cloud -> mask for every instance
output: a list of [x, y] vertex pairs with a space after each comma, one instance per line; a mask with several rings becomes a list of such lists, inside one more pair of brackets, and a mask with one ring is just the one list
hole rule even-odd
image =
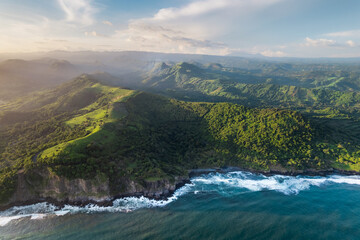
[[161, 9], [154, 15], [153, 19], [156, 20], [166, 20], [179, 18], [181, 17], [196, 16], [207, 13], [217, 10], [222, 9], [232, 4], [232, 1], [225, 0], [221, 1], [217, 0], [206, 0], [204, 1], [196, 1], [189, 4], [181, 8], [167, 8]]
[[197, 53], [222, 54], [220, 55], [228, 54], [228, 49], [227, 45], [221, 42], [213, 41], [191, 37], [187, 37], [186, 33], [172, 29], [157, 25], [151, 24], [141, 21], [136, 21], [129, 24], [128, 29], [116, 32], [116, 35], [112, 37], [119, 40], [119, 42], [124, 42], [122, 45], [133, 49], [137, 47], [150, 51], [176, 52], [189, 53]]
[[49, 41], [57, 42], [62, 43], [70, 42], [68, 40], [60, 39], [49, 39]]
[[334, 37], [360, 37], [360, 30], [350, 30], [352, 31], [347, 31], [335, 32], [324, 34], [325, 36]]
[[113, 26], [112, 22], [106, 20], [102, 22], [104, 25]]
[[336, 46], [338, 45], [336, 41], [335, 40], [327, 39], [312, 39], [308, 37], [306, 38], [305, 39], [305, 43], [304, 45], [308, 47], [323, 47]]
[[93, 32], [84, 32], [85, 36], [92, 36], [96, 37], [97, 36], [97, 32], [95, 31], [91, 31]]
[[351, 47], [355, 47], [357, 45], [353, 42], [355, 41], [349, 40], [346, 42], [347, 45]]
[[165, 8], [161, 9], [154, 15], [153, 20], [167, 20], [186, 17], [193, 16], [198, 16], [217, 11], [236, 8], [238, 10], [242, 8], [247, 10], [251, 9], [262, 8], [284, 0], [255, 0], [251, 1], [247, 0], [202, 0], [198, 1], [194, 1], [182, 7], [178, 8]]
[[135, 21], [143, 21], [149, 23], [173, 28], [182, 31], [187, 34], [199, 38], [210, 38], [217, 37], [224, 34], [228, 34], [230, 31], [234, 31], [234, 22], [236, 22], [236, 31], [242, 30], [246, 16], [252, 15], [256, 12], [280, 2], [288, 1], [290, 0], [191, 0], [188, 4], [178, 7], [163, 8], [159, 10], [151, 17], [134, 20]]
[[[0, 21], [2, 21], [4, 26], [0, 30], [0, 36], [2, 36], [0, 40], [0, 51], [17, 52], [30, 52], [41, 51], [64, 50], [77, 50], [86, 48], [91, 49], [93, 43], [89, 41], [84, 41], [84, 30], [88, 31], [87, 26], [83, 23], [87, 24], [91, 22], [85, 18], [87, 17], [80, 16], [80, 20], [75, 20], [71, 21], [71, 15], [65, 14], [64, 19], [56, 19], [49, 17], [38, 15], [30, 11], [25, 14], [20, 14], [3, 18], [0, 13]], [[62, 39], [56, 42], [54, 39]], [[58, 9], [64, 11], [62, 7]]]
[[157, 11], [153, 16], [146, 18], [133, 19], [129, 23], [126, 29], [117, 30], [113, 37], [119, 39], [119, 45], [122, 39], [126, 39], [126, 43], [121, 46], [131, 46], [133, 49], [136, 45], [140, 49], [146, 49], [150, 51], [166, 51], [188, 53], [229, 54], [231, 51], [227, 44], [217, 40], [222, 34], [228, 34], [229, 30], [233, 31], [233, 23], [237, 22], [237, 28], [242, 27], [238, 18], [242, 16], [285, 0], [208, 0], [194, 0], [189, 3], [177, 8], [164, 8]]
[[284, 57], [288, 55], [285, 52], [281, 51], [274, 51], [270, 50], [266, 50], [259, 53], [262, 55], [268, 57]]
[[92, 6], [92, 4], [91, 0], [58, 0], [58, 2], [64, 12], [65, 12], [66, 16], [66, 20], [69, 22], [79, 23], [83, 25], [90, 25], [94, 23], [93, 15], [96, 11], [96, 8]]
[[[49, 15], [48, 19], [23, 20], [10, 24], [4, 23], [5, 29], [0, 29], [0, 33], [3, 37], [5, 44], [3, 48], [18, 51], [32, 49], [32, 51], [61, 49], [78, 50], [86, 49], [115, 50], [137, 50], [165, 52], [210, 54], [223, 55], [229, 54], [235, 51], [221, 40], [227, 35], [242, 29], [246, 22], [245, 17], [274, 4], [288, 0], [187, 0], [182, 6], [173, 8], [163, 8], [148, 17], [129, 20], [126, 28], [105, 27], [100, 25], [115, 26], [109, 19], [96, 20], [96, 13], [103, 9], [97, 0], [56, 0], [60, 9], [64, 14], [63, 19], [55, 19]], [[281, 52], [275, 52], [263, 51], [268, 55], [281, 55]], [[63, 39], [67, 42], [53, 41], [48, 39]], [[25, 15], [31, 19], [34, 14], [29, 12]], [[43, 43], [31, 46], [32, 42]], [[19, 44], [21, 41], [27, 44]]]
[[322, 39], [324, 38], [318, 39], [312, 39], [308, 37], [306, 39], [305, 37], [305, 42], [304, 44], [300, 44], [300, 46], [311, 47], [334, 47], [342, 49], [350, 47], [355, 47], [358, 45], [352, 40], [348, 40], [345, 42], [340, 42], [330, 39]]
[[86, 36], [101, 37], [109, 37], [107, 35], [101, 34], [95, 31], [91, 31], [89, 32], [84, 32], [85, 37]]

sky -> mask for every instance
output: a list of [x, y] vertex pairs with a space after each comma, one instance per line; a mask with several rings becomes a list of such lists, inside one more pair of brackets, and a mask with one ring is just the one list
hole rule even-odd
[[354, 0], [164, 0], [0, 0], [0, 53], [25, 52], [42, 52], [58, 50], [73, 51], [123, 51], [127, 50], [180, 53], [242, 56], [248, 54], [255, 54], [271, 57], [360, 57], [360, 0]]

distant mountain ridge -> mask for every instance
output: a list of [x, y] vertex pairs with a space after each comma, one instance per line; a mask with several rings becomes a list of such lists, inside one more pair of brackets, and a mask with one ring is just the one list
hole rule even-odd
[[11, 59], [0, 63], [0, 82], [1, 86], [0, 93], [0, 99], [6, 100], [36, 91], [56, 86], [74, 77], [80, 73], [76, 66], [72, 65], [70, 62], [63, 60], [47, 59], [28, 61], [17, 59]]
[[195, 101], [228, 101], [241, 104], [248, 106], [264, 107], [304, 108], [308, 107], [320, 109], [329, 107], [333, 107], [341, 109], [360, 109], [360, 93], [356, 91], [351, 91], [347, 88], [341, 88], [340, 85], [345, 86], [343, 78], [335, 81], [337, 83], [330, 83], [321, 87], [309, 88], [289, 85], [275, 84], [273, 80], [269, 80], [262, 82], [255, 79], [253, 83], [240, 75], [234, 74], [226, 69], [220, 72], [218, 67], [215, 71], [211, 70], [206, 66], [202, 68], [192, 64], [183, 62], [170, 66], [165, 64], [146, 74], [141, 82], [137, 82], [137, 87], [164, 94], [173, 97]]

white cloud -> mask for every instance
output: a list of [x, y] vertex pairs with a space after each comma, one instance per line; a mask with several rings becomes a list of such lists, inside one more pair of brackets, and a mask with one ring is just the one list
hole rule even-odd
[[91, 31], [87, 32], [88, 31], [84, 32], [84, 35], [88, 37], [89, 36], [95, 37], [99, 37], [108, 38], [109, 36], [99, 33], [95, 31]]
[[213, 11], [225, 8], [232, 4], [232, 1], [226, 0], [221, 1], [217, 0], [206, 0], [204, 1], [196, 1], [189, 4], [181, 8], [167, 8], [161, 9], [154, 15], [153, 19], [156, 20], [166, 20], [180, 18], [180, 17], [195, 16], [207, 13]]
[[106, 20], [102, 22], [104, 25], [113, 26], [112, 22]]
[[93, 31], [89, 32], [84, 32], [85, 36], [92, 36], [96, 37], [97, 36], [97, 32], [96, 31]]
[[352, 31], [348, 31], [334, 32], [325, 34], [325, 36], [334, 37], [360, 37], [360, 30], [350, 30]]
[[136, 21], [129, 24], [128, 29], [116, 32], [116, 33], [112, 38], [118, 40], [118, 42], [122, 42], [122, 46], [134, 50], [138, 50], [140, 49], [148, 51], [177, 52], [187, 53], [218, 54], [223, 55], [228, 54], [228, 48], [225, 43], [189, 37], [183, 32], [171, 29], [161, 26], [147, 23], [140, 21]]
[[151, 17], [131, 20], [127, 28], [122, 30], [118, 30], [113, 37], [120, 39], [126, 39], [126, 43], [121, 46], [138, 46], [138, 49], [146, 49], [150, 51], [166, 51], [188, 53], [229, 54], [231, 50], [224, 42], [210, 39], [216, 39], [220, 36], [227, 33], [229, 29], [233, 30], [234, 22], [237, 22], [237, 26], [241, 27], [239, 20], [239, 16], [245, 15], [274, 4], [285, 0], [196, 0], [177, 8], [165, 8], [161, 9]]
[[[0, 31], [0, 48], [2, 51], [17, 52], [62, 50], [69, 50], [84, 49], [84, 47], [91, 48], [90, 38], [87, 39], [88, 43], [84, 41], [84, 31], [89, 31], [88, 35], [104, 36], [94, 31], [94, 34], [88, 29], [96, 20], [94, 15], [97, 10], [91, 0], [56, 0], [60, 10], [64, 12], [64, 16], [61, 20], [49, 17], [40, 16], [31, 11], [19, 14], [15, 11], [5, 15], [0, 14], [0, 21], [4, 24]], [[61, 39], [64, 41], [54, 41], [50, 39]]]
[[346, 43], [347, 45], [351, 47], [355, 47], [356, 45], [354, 41], [350, 40], [349, 39]]
[[[1, 35], [6, 35], [4, 48], [19, 51], [31, 49], [31, 51], [62, 49], [74, 50], [79, 49], [91, 49], [95, 48], [101, 50], [137, 50], [167, 52], [193, 53], [226, 55], [234, 51], [227, 44], [219, 40], [225, 35], [234, 30], [234, 22], [238, 23], [235, 28], [240, 29], [245, 21], [243, 17], [279, 2], [289, 0], [187, 0], [183, 6], [175, 8], [164, 8], [159, 10], [153, 15], [149, 17], [130, 20], [127, 27], [121, 29], [106, 28], [94, 23], [115, 26], [110, 20], [96, 20], [96, 12], [100, 10], [94, 0], [56, 0], [60, 9], [64, 14], [64, 18], [60, 20], [51, 18], [37, 19], [31, 22], [25, 20], [12, 22], [12, 24], [4, 24], [4, 28], [0, 30]], [[45, 39], [63, 39], [68, 42], [56, 42]], [[272, 54], [282, 54], [276, 51]], [[29, 12], [26, 16], [33, 16]], [[19, 42], [26, 42], [26, 44], [19, 44]], [[269, 55], [270, 51], [264, 53]], [[111, 29], [115, 32], [110, 33]]]
[[[358, 56], [360, 47], [360, 29], [353, 28], [349, 31], [335, 32], [307, 37], [302, 43], [296, 42], [286, 42], [287, 37], [280, 38], [282, 33], [275, 28], [273, 33], [259, 30], [273, 23], [263, 22], [268, 19], [285, 20], [294, 10], [287, 8], [297, 0], [192, 0], [178, 1], [181, 7], [164, 8], [142, 18], [134, 19], [121, 23], [113, 23], [109, 15], [97, 20], [96, 13], [104, 9], [98, 0], [53, 0], [59, 8], [50, 10], [43, 17], [35, 14], [40, 12], [25, 4], [23, 9], [0, 9], [0, 21], [3, 25], [0, 29], [0, 45], [1, 51], [43, 51], [60, 49], [67, 50], [129, 50], [190, 53], [213, 54], [225, 55], [258, 54], [271, 57], [296, 56]], [[272, 34], [279, 34], [269, 41], [277, 41], [279, 42], [267, 45], [268, 37]], [[56, 11], [60, 11], [62, 15], [61, 19], [53, 17], [57, 15]], [[53, 39], [62, 39], [57, 42]]]
[[281, 51], [274, 51], [270, 50], [266, 50], [259, 53], [262, 55], [268, 57], [284, 57], [288, 55], [285, 52]]
[[96, 11], [96, 10], [93, 6], [91, 0], [58, 0], [58, 2], [64, 12], [65, 12], [66, 16], [66, 20], [69, 22], [79, 23], [83, 25], [90, 25], [94, 23], [93, 15]]
[[357, 45], [353, 40], [341, 41], [336, 41], [332, 39], [323, 39], [325, 38], [317, 39], [312, 39], [308, 37], [306, 38], [305, 39], [305, 43], [301, 44], [300, 45], [300, 46], [307, 47], [324, 47], [322, 48], [329, 47], [335, 47], [341, 49], [343, 49], [351, 47], [356, 47]]
[[236, 26], [236, 32], [242, 29], [243, 24], [247, 24], [245, 18], [250, 15], [265, 8], [280, 2], [288, 1], [290, 0], [193, 0], [189, 3], [177, 8], [165, 8], [161, 9], [151, 17], [134, 20], [135, 21], [142, 21], [148, 23], [155, 24], [182, 31], [187, 34], [197, 38], [215, 38], [221, 35], [234, 31], [234, 27]]
[[337, 46], [337, 42], [335, 40], [327, 39], [312, 39], [308, 37], [306, 38], [305, 39], [305, 43], [304, 45], [308, 47], [324, 47], [333, 46]]
[[241, 8], [245, 10], [256, 9], [265, 7], [284, 0], [251, 0], [253, 1], [245, 0], [200, 0], [196, 1], [189, 3], [189, 4], [179, 8], [167, 8], [161, 9], [154, 15], [153, 19], [158, 20], [167, 20], [185, 17], [193, 16], [197, 16], [205, 14], [216, 11], [227, 9], [234, 9], [241, 10]]

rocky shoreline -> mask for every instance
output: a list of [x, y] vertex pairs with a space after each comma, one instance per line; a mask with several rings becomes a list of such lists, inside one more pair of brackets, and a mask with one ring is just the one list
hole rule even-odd
[[74, 200], [71, 199], [59, 200], [53, 197], [44, 197], [34, 198], [30, 200], [20, 201], [14, 201], [6, 205], [0, 206], [0, 211], [3, 211], [12, 207], [32, 205], [33, 204], [46, 202], [55, 206], [59, 209], [63, 208], [65, 205], [69, 205], [83, 207], [90, 204], [96, 205], [102, 207], [108, 207], [113, 205], [113, 201], [117, 199], [128, 197], [139, 197], [143, 196], [150, 199], [161, 200], [165, 200], [172, 196], [176, 190], [184, 186], [185, 184], [190, 183], [190, 177], [176, 177], [174, 184], [169, 184], [169, 180], [160, 180], [153, 182], [147, 182], [145, 187], [142, 189], [131, 187], [135, 190], [127, 192], [118, 194], [111, 196], [105, 198], [97, 199], [90, 197], [80, 197]]
[[239, 167], [224, 167], [222, 168], [197, 169], [190, 170], [189, 172], [189, 176], [190, 178], [202, 175], [202, 174], [217, 173], [226, 173], [234, 171], [241, 171], [250, 172], [256, 174], [261, 174], [267, 176], [279, 175], [290, 176], [297, 176], [301, 175], [308, 176], [325, 176], [337, 174], [340, 175], [360, 175], [360, 172], [335, 169], [331, 168], [332, 169], [322, 170], [311, 169], [305, 170], [297, 170], [291, 171], [283, 169], [275, 169], [277, 170], [272, 169], [268, 171], [255, 170], [251, 169], [247, 169]]
[[[0, 206], [0, 211], [3, 211], [12, 207], [19, 206], [24, 206], [44, 202], [54, 205], [60, 209], [66, 205], [70, 205], [83, 207], [87, 205], [92, 204], [102, 207], [108, 207], [113, 205], [113, 201], [120, 198], [131, 197], [139, 197], [143, 196], [150, 199], [161, 200], [165, 200], [172, 196], [176, 190], [191, 182], [191, 178], [211, 173], [226, 173], [236, 171], [244, 171], [267, 176], [279, 175], [292, 176], [297, 176], [301, 175], [306, 176], [327, 176], [336, 174], [339, 175], [360, 175], [360, 173], [355, 171], [350, 171], [334, 169], [318, 170], [313, 169], [290, 171], [282, 169], [272, 170], [267, 171], [251, 170], [238, 167], [224, 167], [222, 168], [194, 169], [188, 171], [188, 177], [182, 177], [178, 178], [173, 185], [169, 185], [166, 189], [156, 189], [156, 187], [148, 186], [141, 191], [130, 192], [112, 196], [106, 199], [100, 200], [95, 200], [90, 198], [86, 199], [72, 200], [67, 199], [60, 201], [51, 197], [39, 198], [25, 201], [13, 202], [4, 206]], [[161, 180], [158, 181], [160, 184]]]

